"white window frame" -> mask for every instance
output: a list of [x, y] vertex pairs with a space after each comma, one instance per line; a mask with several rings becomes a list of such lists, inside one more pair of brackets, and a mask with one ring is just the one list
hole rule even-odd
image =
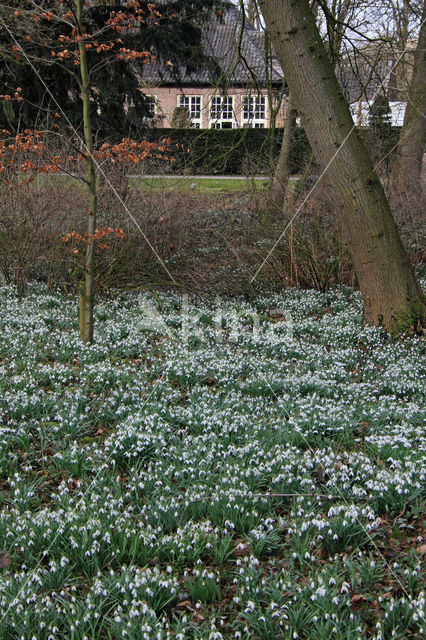
[[[153, 101], [153, 106], [152, 115], [147, 115], [143, 117], [143, 120], [148, 121], [153, 121], [157, 117], [158, 113], [158, 100], [156, 96], [152, 94], [144, 93], [142, 91], [144, 99], [148, 98]], [[133, 98], [127, 98], [125, 108], [127, 113], [129, 108], [133, 108], [135, 106]]]
[[210, 98], [209, 118], [210, 116], [210, 128], [221, 129], [225, 129], [235, 128], [238, 126], [236, 120], [234, 110], [234, 96], [219, 96], [215, 95]]
[[200, 95], [190, 95], [180, 94], [177, 99], [177, 107], [186, 107], [188, 110], [188, 123], [190, 128], [201, 128], [202, 109], [203, 105], [202, 96]]
[[255, 96], [251, 95], [242, 96], [241, 103], [241, 121], [243, 127], [254, 128], [266, 128], [267, 118], [267, 103], [266, 96], [260, 94]]
[[147, 120], [152, 120], [156, 118], [158, 114], [158, 102], [157, 97], [151, 94], [144, 94], [145, 98], [145, 100], [147, 99], [151, 102], [152, 106], [152, 116], [151, 113], [149, 115], [145, 116]]

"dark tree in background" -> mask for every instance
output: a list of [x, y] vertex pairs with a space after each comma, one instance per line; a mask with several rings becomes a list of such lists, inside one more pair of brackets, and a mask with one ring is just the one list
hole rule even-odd
[[[47, 56], [43, 43], [31, 38], [31, 31], [22, 28], [22, 13], [29, 9], [25, 0], [7, 0], [0, 6], [0, 94], [11, 94], [18, 86], [24, 89], [25, 100], [18, 104], [3, 104], [0, 110], [0, 127], [15, 131], [25, 128], [49, 128], [51, 116], [61, 108], [75, 129], [81, 125], [81, 111], [79, 101], [79, 90], [74, 77], [52, 57]], [[123, 30], [120, 34], [124, 49], [133, 50], [146, 50], [163, 62], [170, 61], [174, 67], [182, 66], [190, 70], [212, 63], [203, 53], [201, 45], [201, 26], [208, 13], [215, 12], [219, 19], [228, 4], [220, 0], [179, 0], [155, 2], [140, 0], [138, 4], [145, 15], [149, 13], [148, 5], [153, 5], [158, 12], [156, 19], [138, 23], [136, 29], [130, 29], [123, 21]], [[103, 51], [87, 51], [90, 74], [92, 126], [98, 140], [118, 141], [126, 136], [136, 138], [143, 135], [149, 110], [143, 90], [144, 62], [136, 60], [131, 64], [122, 64], [107, 48]], [[108, 45], [109, 35], [102, 29], [112, 12], [133, 15], [134, 1], [126, 3], [115, 0], [94, 0], [85, 11], [86, 28], [92, 32], [98, 27], [99, 32], [98, 45]], [[61, 24], [47, 17], [41, 20], [40, 30], [48, 30], [52, 41], [63, 35], [68, 35]], [[46, 12], [65, 11], [72, 3], [53, 0], [41, 0], [37, 6]], [[17, 43], [30, 53], [34, 68], [21, 56], [14, 53]]]
[[374, 101], [369, 110], [369, 124], [371, 132], [371, 137], [372, 149], [371, 153], [373, 161], [375, 164], [380, 162], [382, 167], [386, 168], [386, 172], [389, 167], [389, 156], [393, 145], [392, 128], [392, 117], [389, 102], [386, 96], [379, 94]]

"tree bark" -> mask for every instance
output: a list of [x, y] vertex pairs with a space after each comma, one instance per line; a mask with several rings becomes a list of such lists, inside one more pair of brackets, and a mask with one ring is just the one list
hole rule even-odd
[[95, 163], [93, 157], [93, 141], [90, 110], [90, 84], [82, 22], [83, 0], [76, 0], [76, 22], [79, 38], [78, 42], [81, 84], [81, 92], [85, 149], [87, 169], [88, 209], [87, 245], [86, 252], [84, 278], [80, 288], [80, 338], [85, 342], [93, 343], [93, 319], [94, 297], [94, 263], [95, 249], [93, 237], [96, 229], [97, 207], [97, 191]]
[[409, 263], [382, 187], [359, 135], [354, 126], [348, 105], [340, 89], [330, 61], [317, 28], [307, 0], [259, 0], [264, 19], [289, 86], [292, 91], [316, 159], [324, 169], [342, 229], [350, 250], [364, 302], [364, 317], [367, 322], [383, 326], [390, 331], [400, 330], [423, 320], [425, 315], [424, 297]]
[[290, 92], [287, 106], [285, 123], [280, 153], [275, 169], [270, 191], [270, 197], [271, 203], [275, 209], [281, 209], [285, 200], [290, 176], [290, 160], [293, 147], [293, 139], [296, 123], [296, 111], [294, 107], [294, 101]]
[[391, 175], [391, 187], [396, 196], [403, 194], [407, 196], [416, 198], [422, 195], [422, 183], [421, 178], [423, 154], [426, 141], [426, 10], [426, 3], [424, 1], [419, 36], [416, 50], [414, 54], [414, 61], [412, 79], [409, 87], [406, 111]]

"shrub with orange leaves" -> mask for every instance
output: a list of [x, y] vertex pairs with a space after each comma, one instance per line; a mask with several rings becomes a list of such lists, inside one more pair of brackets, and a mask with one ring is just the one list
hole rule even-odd
[[[0, 184], [16, 187], [17, 182], [15, 178], [19, 177], [18, 186], [26, 182], [32, 182], [37, 175], [44, 174], [57, 174], [64, 172], [79, 176], [81, 163], [85, 162], [86, 158], [84, 151], [76, 154], [63, 152], [57, 153], [51, 149], [46, 140], [49, 136], [44, 132], [36, 131], [28, 129], [13, 136], [9, 130], [5, 129], [0, 132]], [[93, 156], [97, 163], [102, 163], [102, 174], [105, 170], [105, 163], [112, 165], [124, 165], [139, 164], [148, 159], [154, 158], [164, 161], [172, 160], [169, 156], [169, 139], [163, 139], [160, 143], [150, 142], [144, 140], [139, 142], [126, 137], [119, 143], [112, 145], [106, 142], [93, 151]], [[54, 114], [55, 119], [60, 118], [59, 114]]]
[[111, 228], [113, 227], [105, 227], [100, 229], [96, 229], [94, 234], [84, 233], [86, 234], [80, 234], [75, 231], [72, 231], [62, 237], [62, 242], [70, 244], [73, 255], [79, 255], [79, 248], [74, 245], [82, 244], [82, 243], [87, 245], [88, 242], [96, 242], [97, 254], [101, 250], [109, 251], [110, 245], [99, 241], [107, 236], [111, 236], [115, 237], [119, 240], [123, 240], [126, 236], [126, 235], [121, 227]]

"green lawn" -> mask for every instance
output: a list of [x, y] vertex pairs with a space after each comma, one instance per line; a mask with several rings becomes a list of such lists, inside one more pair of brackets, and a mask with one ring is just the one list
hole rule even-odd
[[[198, 177], [193, 178], [187, 177], [161, 176], [163, 177], [141, 178], [129, 178], [129, 183], [130, 187], [146, 192], [154, 191], [157, 192], [163, 190], [168, 192], [180, 190], [186, 193], [216, 193], [220, 194], [254, 190], [259, 191], [266, 189], [269, 185], [269, 179], [255, 180], [250, 178], [236, 179], [221, 179], [213, 177], [202, 178]], [[35, 180], [36, 184], [50, 186], [60, 183], [83, 189], [85, 185], [83, 180], [79, 180], [67, 175], [44, 175], [42, 176], [37, 176]]]
[[182, 190], [186, 192], [203, 193], [224, 193], [265, 189], [269, 183], [268, 179], [262, 180], [256, 180], [248, 178], [244, 179], [220, 179], [212, 177], [210, 178], [189, 178], [185, 177], [177, 178], [170, 176], [171, 177], [141, 178], [130, 178], [130, 186], [144, 191], [148, 190], [164, 190], [169, 191], [178, 190]]

